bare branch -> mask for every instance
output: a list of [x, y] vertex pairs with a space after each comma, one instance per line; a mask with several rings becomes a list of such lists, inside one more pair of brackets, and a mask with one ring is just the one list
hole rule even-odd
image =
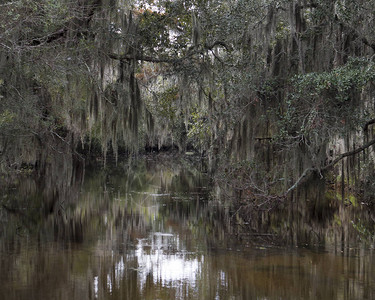
[[334, 160], [323, 168], [322, 167], [321, 171], [324, 171], [332, 167], [344, 158], [350, 156], [354, 155], [366, 149], [375, 144], [375, 139], [372, 140], [359, 148], [346, 152], [340, 155]]
[[371, 43], [364, 37], [361, 38], [362, 43], [369, 47], [371, 47], [375, 52], [375, 44], [373, 43]]
[[211, 50], [215, 47], [217, 46], [221, 46], [225, 48], [227, 51], [232, 50], [231, 47], [228, 46], [225, 42], [221, 41], [217, 41], [213, 42], [210, 46], [210, 44], [205, 43], [204, 47], [209, 50]]
[[373, 124], [375, 124], [375, 118], [373, 119], [372, 119], [367, 122], [366, 123], [363, 127], [363, 130], [366, 132], [367, 131], [369, 126]]
[[345, 152], [340, 155], [330, 163], [325, 166], [324, 167], [319, 169], [317, 168], [309, 168], [305, 169], [301, 176], [297, 179], [295, 183], [284, 193], [285, 196], [297, 188], [300, 184], [304, 182], [304, 181], [310, 174], [314, 172], [318, 172], [321, 173], [322, 171], [326, 171], [331, 168], [344, 158], [350, 156], [357, 154], [375, 144], [375, 139], [374, 139], [362, 146], [351, 151]]
[[309, 169], [305, 169], [301, 176], [297, 179], [297, 180], [284, 194], [285, 196], [290, 193], [290, 192], [294, 190], [303, 182], [304, 182], [305, 178], [313, 172], [317, 170], [316, 168], [307, 168]]

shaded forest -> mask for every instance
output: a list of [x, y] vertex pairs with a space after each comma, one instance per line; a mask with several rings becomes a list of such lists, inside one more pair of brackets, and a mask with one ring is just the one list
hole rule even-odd
[[48, 186], [57, 186], [72, 182], [83, 170], [76, 163], [102, 157], [104, 164], [108, 156], [114, 157], [164, 149], [195, 152], [205, 159], [217, 182], [232, 188], [234, 198], [241, 203], [269, 208], [287, 197], [301, 196], [301, 186], [311, 193], [310, 182], [319, 197], [329, 193], [344, 201], [353, 202], [358, 196], [371, 206], [374, 200], [375, 188], [374, 143], [375, 105], [374, 90], [375, 68], [374, 60], [375, 38], [374, 1], [337, 0], [333, 1], [215, 0], [135, 1], [113, 0], [21, 0], [0, 2], [0, 172], [4, 178], [11, 178], [22, 173], [36, 174], [48, 179]]

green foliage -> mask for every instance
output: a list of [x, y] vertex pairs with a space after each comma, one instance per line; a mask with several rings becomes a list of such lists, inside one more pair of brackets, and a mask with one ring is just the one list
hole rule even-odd
[[328, 98], [328, 101], [333, 101], [344, 102], [350, 100], [350, 95], [354, 92], [360, 90], [375, 79], [375, 66], [373, 62], [365, 58], [351, 58], [345, 65], [332, 70], [332, 71], [320, 73], [311, 73], [304, 75], [297, 75], [292, 80], [292, 84], [295, 88], [296, 95], [306, 96], [304, 95], [313, 96], [324, 96]]
[[173, 86], [157, 94], [156, 97], [157, 102], [154, 106], [157, 114], [162, 118], [168, 121], [173, 123], [176, 117], [176, 113], [177, 109], [176, 102], [179, 96], [178, 93], [178, 88], [177, 86]]
[[291, 80], [291, 88], [283, 110], [283, 114], [279, 121], [280, 137], [285, 138], [289, 136], [307, 136], [312, 133], [317, 133], [330, 132], [330, 134], [340, 134], [348, 130], [352, 130], [362, 126], [368, 116], [363, 113], [363, 109], [358, 105], [359, 95], [363, 89], [374, 81], [375, 77], [375, 66], [373, 62], [365, 58], [351, 58], [348, 63], [329, 72], [315, 73], [294, 76]]
[[15, 114], [6, 109], [4, 112], [0, 113], [0, 128], [4, 127], [10, 124], [14, 121], [15, 115]]
[[164, 14], [147, 10], [145, 10], [141, 15], [139, 26], [139, 34], [142, 39], [142, 43], [151, 53], [155, 53], [159, 46], [159, 49], [165, 49], [170, 47], [169, 30], [168, 23], [170, 23], [170, 19]]
[[191, 142], [196, 148], [201, 149], [208, 149], [209, 145], [210, 145], [211, 127], [209, 123], [207, 113], [200, 107], [197, 105], [192, 109], [189, 120], [187, 136]]
[[[316, 1], [312, 2], [261, 0], [215, 1], [193, 0], [145, 0], [129, 3], [122, 1], [92, 1], [23, 0], [8, 2], [1, 7], [0, 42], [0, 126], [9, 130], [18, 128], [17, 134], [36, 135], [42, 142], [46, 136], [59, 137], [73, 149], [79, 140], [90, 134], [96, 140], [100, 140], [104, 154], [110, 144], [116, 153], [119, 146], [126, 144], [138, 149], [138, 136], [154, 145], [179, 144], [179, 149], [185, 149], [187, 144], [218, 157], [225, 151], [225, 156], [234, 160], [260, 158], [268, 161], [266, 174], [261, 177], [274, 182], [273, 163], [285, 166], [285, 174], [292, 168], [294, 178], [307, 167], [324, 165], [326, 146], [346, 133], [360, 131], [365, 123], [374, 117], [374, 108], [363, 99], [370, 99], [375, 70], [371, 55], [374, 47], [371, 5], [364, 1]], [[244, 167], [244, 173], [253, 171]]]
[[137, 5], [139, 24], [139, 35], [143, 49], [147, 53], [161, 55], [165, 54], [169, 55], [178, 53], [186, 49], [190, 40], [192, 29], [191, 18], [191, 14], [188, 8], [189, 4], [185, 1], [159, 1], [156, 3], [153, 1], [140, 1]]

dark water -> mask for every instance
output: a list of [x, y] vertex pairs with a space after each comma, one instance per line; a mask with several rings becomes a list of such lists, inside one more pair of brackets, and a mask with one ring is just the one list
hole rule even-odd
[[211, 185], [207, 177], [190, 163], [156, 160], [148, 158], [135, 163], [105, 170], [92, 168], [86, 171], [84, 180], [77, 178], [65, 186], [65, 190], [44, 191], [41, 184], [25, 179], [16, 190], [2, 193], [0, 217], [0, 299], [375, 299], [375, 259], [371, 235], [359, 215], [346, 213], [344, 206], [335, 208], [322, 218], [318, 205], [297, 205], [296, 209], [287, 209], [276, 216], [261, 214], [255, 221], [258, 225], [257, 232], [245, 227], [254, 225], [242, 223], [228, 206], [210, 198]]

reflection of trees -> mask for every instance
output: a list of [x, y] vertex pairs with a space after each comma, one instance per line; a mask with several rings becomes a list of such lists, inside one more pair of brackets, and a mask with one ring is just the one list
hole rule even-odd
[[[61, 151], [60, 156], [55, 158], [53, 163], [49, 162], [47, 158], [43, 161], [43, 165], [39, 165], [35, 174], [34, 178], [26, 174], [20, 177], [10, 185], [1, 186], [0, 201], [2, 218], [0, 220], [0, 226], [4, 229], [0, 231], [0, 237], [11, 238], [15, 235], [26, 234], [34, 234], [43, 229], [46, 220], [53, 220], [53, 222], [59, 222], [64, 219], [64, 207], [76, 201], [79, 195], [84, 175], [84, 167], [83, 162], [69, 152], [62, 150], [66, 146], [61, 146]], [[52, 155], [47, 149], [43, 155]]]
[[[231, 295], [235, 295], [240, 299], [360, 299], [372, 298], [373, 291], [368, 289], [371, 285], [371, 281], [367, 274], [373, 274], [375, 270], [373, 266], [374, 259], [373, 254], [364, 258], [358, 249], [347, 255], [340, 256], [333, 254], [314, 253], [308, 250], [293, 254], [292, 250], [270, 249], [266, 250], [251, 251], [247, 256], [233, 252], [209, 257], [205, 262], [202, 276], [207, 276], [203, 282], [211, 281], [205, 288], [201, 287], [201, 292], [205, 293], [198, 299], [213, 299], [216, 294], [220, 294], [220, 299], [230, 299]], [[370, 267], [364, 273], [362, 269], [367, 263]], [[361, 255], [361, 264], [359, 257]]]
[[[42, 186], [40, 181], [26, 181], [13, 195], [11, 201], [15, 207], [28, 209], [16, 214], [4, 209], [0, 211], [7, 222], [2, 222], [0, 234], [4, 238], [1, 243], [2, 253], [12, 253], [11, 259], [1, 259], [0, 266], [4, 274], [9, 274], [0, 284], [0, 294], [5, 294], [10, 291], [6, 286], [14, 290], [13, 294], [15, 298], [24, 299], [29, 292], [13, 284], [21, 278], [25, 287], [38, 286], [40, 291], [33, 292], [38, 300], [43, 293], [47, 296], [50, 290], [70, 298], [87, 299], [95, 296], [94, 277], [104, 286], [97, 292], [104, 294], [111, 289], [113, 294], [120, 293], [134, 299], [139, 299], [141, 292], [137, 286], [137, 259], [125, 255], [133, 250], [139, 239], [147, 237], [149, 232], [166, 230], [173, 223], [162, 213], [159, 194], [164, 193], [162, 202], [174, 201], [172, 195], [179, 195], [183, 189], [185, 195], [188, 189], [200, 184], [203, 178], [195, 177], [197, 173], [188, 171], [177, 163], [175, 168], [169, 168], [165, 165], [149, 160], [122, 165], [118, 168], [88, 170], [83, 187], [83, 193], [79, 193], [81, 180], [74, 180], [72, 175], [78, 174], [78, 169], [70, 172], [71, 179], [60, 185], [59, 180], [54, 187], [50, 177]], [[40, 186], [52, 188], [47, 191], [40, 192]], [[55, 176], [64, 176], [63, 171]], [[179, 175], [185, 178], [179, 180]], [[21, 224], [22, 234], [19, 233]]]
[[[373, 233], [375, 230], [373, 217], [371, 212], [354, 198], [349, 202], [343, 202], [337, 199], [336, 195], [331, 191], [326, 192], [323, 188], [319, 190], [322, 182], [317, 181], [307, 183], [297, 191], [295, 198], [288, 200], [276, 209], [263, 211], [255, 210], [247, 210], [242, 208], [235, 212], [236, 221], [243, 225], [243, 229], [239, 231], [240, 236], [251, 241], [273, 244], [273, 243], [285, 245], [298, 246], [307, 246], [336, 248], [344, 250], [354, 246], [358, 246], [358, 242], [363, 246], [374, 245]], [[356, 226], [357, 223], [361, 225]]]
[[[213, 201], [207, 201], [209, 191], [207, 178], [194, 169], [177, 161], [169, 160], [163, 164], [149, 158], [141, 161], [121, 165], [117, 168], [87, 170], [81, 194], [78, 186], [71, 184], [67, 190], [59, 195], [66, 195], [64, 204], [53, 206], [52, 213], [47, 213], [43, 206], [43, 197], [37, 183], [30, 181], [24, 184], [12, 199], [21, 207], [27, 202], [31, 209], [25, 211], [26, 216], [1, 210], [2, 220], [0, 234], [0, 270], [0, 298], [29, 299], [53, 298], [57, 294], [62, 299], [130, 299], [180, 298], [191, 299], [227, 299], [233, 296], [242, 299], [269, 297], [282, 297], [309, 298], [311, 294], [321, 299], [330, 294], [334, 298], [371, 298], [371, 275], [375, 273], [372, 255], [349, 247], [357, 237], [357, 231], [350, 222], [360, 216], [362, 224], [366, 219], [353, 209], [325, 202], [305, 201], [293, 203], [273, 213], [265, 212], [247, 220], [249, 224], [242, 223], [230, 209]], [[141, 268], [152, 257], [175, 263], [198, 266], [197, 275], [177, 283], [166, 277], [157, 277], [151, 268]], [[290, 245], [313, 244], [318, 242], [322, 245], [338, 245], [336, 254], [301, 251], [295, 253], [266, 246], [275, 241], [275, 237]], [[246, 244], [258, 243], [258, 249], [246, 250]], [[251, 229], [250, 234], [244, 235], [241, 225]], [[136, 251], [141, 245], [142, 255]], [[164, 271], [171, 267], [165, 264]], [[21, 224], [23, 229], [16, 231]], [[59, 197], [59, 204], [64, 199]]]

